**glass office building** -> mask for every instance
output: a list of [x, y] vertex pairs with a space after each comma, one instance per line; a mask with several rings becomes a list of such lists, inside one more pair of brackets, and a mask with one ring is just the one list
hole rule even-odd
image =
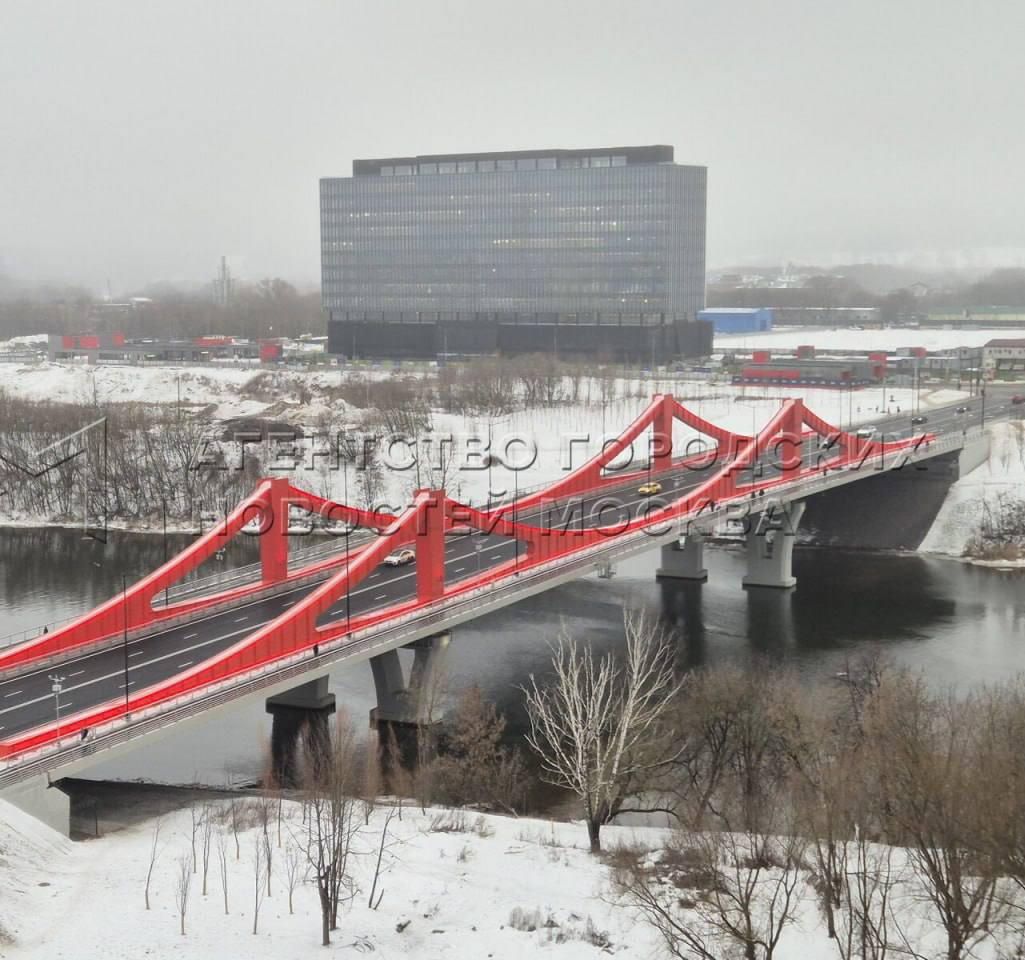
[[[423, 324], [486, 327], [513, 324], [607, 326], [693, 323], [704, 304], [706, 168], [674, 164], [671, 146], [635, 147], [425, 156], [353, 161], [353, 177], [323, 179], [320, 186], [323, 301], [339, 352], [357, 352], [334, 324], [388, 324], [394, 333], [373, 337], [376, 343], [403, 334], [393, 324]], [[486, 350], [489, 337], [473, 341]]]

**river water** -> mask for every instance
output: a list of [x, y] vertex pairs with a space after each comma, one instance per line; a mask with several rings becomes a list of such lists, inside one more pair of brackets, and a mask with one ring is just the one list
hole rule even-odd
[[[622, 639], [622, 607], [640, 605], [662, 615], [678, 637], [680, 662], [691, 665], [729, 661], [753, 664], [766, 657], [790, 663], [809, 684], [826, 683], [850, 660], [876, 648], [919, 671], [933, 684], [965, 686], [998, 681], [1025, 670], [1025, 572], [985, 569], [942, 558], [797, 547], [793, 560], [798, 587], [790, 592], [741, 588], [745, 556], [738, 546], [706, 548], [709, 581], [703, 585], [655, 582], [658, 550], [621, 565], [611, 581], [590, 576], [457, 628], [450, 649], [446, 672], [452, 689], [475, 682], [508, 714], [514, 731], [523, 725], [521, 686], [532, 672], [545, 673], [550, 645], [562, 628], [602, 650], [617, 648]], [[156, 567], [188, 539], [111, 532], [107, 544], [83, 538], [80, 530], [0, 529], [0, 636], [82, 612], [120, 590], [123, 572], [131, 581]], [[149, 741], [139, 750], [89, 770], [94, 777], [216, 783], [257, 777], [263, 766], [271, 721], [259, 703], [218, 713], [210, 720]], [[339, 702], [360, 724], [374, 704], [370, 667], [366, 663], [333, 672], [330, 685]], [[252, 560], [253, 544], [243, 545], [225, 563]]]

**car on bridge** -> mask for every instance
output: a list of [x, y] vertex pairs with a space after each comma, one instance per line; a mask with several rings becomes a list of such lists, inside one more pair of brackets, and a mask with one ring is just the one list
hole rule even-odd
[[1025, 404], [1025, 395], [1015, 394], [1010, 399], [1010, 403], [1013, 405], [1018, 405]]
[[862, 439], [871, 439], [876, 435], [878, 431], [876, 426], [872, 425], [868, 425], [857, 428], [856, 436]]
[[650, 496], [658, 494], [662, 491], [662, 486], [660, 482], [656, 481], [649, 481], [641, 486], [638, 490], [638, 493], [645, 496]]
[[928, 422], [928, 417], [923, 415], [916, 415], [911, 418], [911, 423], [914, 425], [919, 425], [924, 424]]
[[403, 548], [390, 553], [381, 561], [384, 565], [397, 567], [407, 565], [413, 563], [416, 558], [415, 550], [411, 548]]
[[969, 407], [965, 405], [957, 406], [954, 413], [958, 414], [964, 414], [969, 412]]

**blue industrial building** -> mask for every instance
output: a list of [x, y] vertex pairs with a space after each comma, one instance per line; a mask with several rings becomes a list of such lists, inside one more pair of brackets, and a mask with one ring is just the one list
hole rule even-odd
[[713, 324], [715, 334], [732, 334], [766, 332], [773, 328], [773, 313], [771, 308], [709, 308], [699, 311], [698, 318]]

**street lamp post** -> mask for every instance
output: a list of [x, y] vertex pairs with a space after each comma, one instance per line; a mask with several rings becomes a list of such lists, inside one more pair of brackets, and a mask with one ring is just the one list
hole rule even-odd
[[55, 698], [56, 721], [57, 727], [57, 738], [59, 741], [61, 734], [60, 709], [60, 695], [63, 688], [64, 676], [56, 675], [48, 675], [51, 682], [51, 689]]

